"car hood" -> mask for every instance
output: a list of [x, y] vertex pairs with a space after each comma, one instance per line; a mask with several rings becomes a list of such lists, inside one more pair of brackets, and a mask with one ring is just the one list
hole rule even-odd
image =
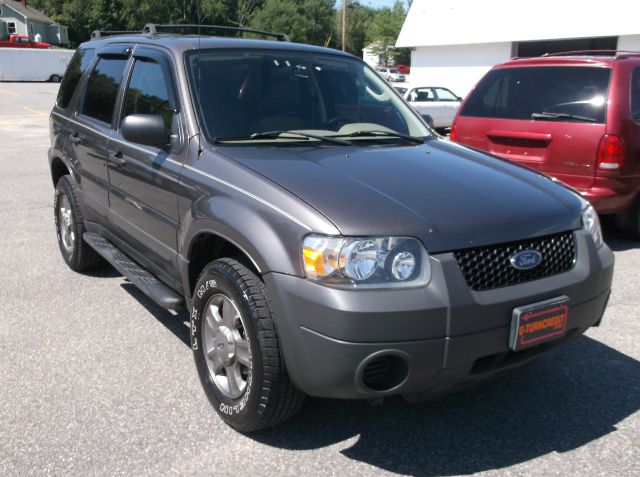
[[544, 176], [516, 165], [443, 140], [432, 140], [418, 146], [407, 146], [299, 147], [267, 145], [251, 146], [226, 146], [216, 150], [278, 184], [311, 205], [333, 222], [343, 235], [353, 236], [372, 235], [390, 235], [413, 236], [422, 240], [432, 253], [506, 242], [579, 228], [581, 201], [574, 193]]

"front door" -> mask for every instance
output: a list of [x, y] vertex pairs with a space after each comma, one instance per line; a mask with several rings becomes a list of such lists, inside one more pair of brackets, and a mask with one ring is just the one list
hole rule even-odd
[[[111, 137], [108, 145], [110, 186], [109, 195], [111, 210], [110, 229], [125, 242], [133, 247], [132, 256], [169, 284], [177, 284], [176, 260], [178, 223], [177, 192], [183, 157], [186, 152], [184, 137], [181, 131], [179, 110], [171, 61], [161, 50], [149, 47], [139, 47], [133, 53], [134, 61], [122, 102], [122, 112], [118, 120], [116, 130]], [[167, 146], [160, 147], [131, 143], [123, 138], [120, 128], [123, 118], [133, 114], [162, 115], [167, 129]]]

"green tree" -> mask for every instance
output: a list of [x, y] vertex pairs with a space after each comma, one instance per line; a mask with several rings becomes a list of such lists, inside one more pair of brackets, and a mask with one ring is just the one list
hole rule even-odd
[[397, 1], [392, 8], [383, 8], [377, 11], [372, 21], [370, 22], [366, 37], [367, 44], [371, 47], [372, 51], [382, 57], [385, 64], [387, 64], [392, 60], [397, 63], [408, 63], [410, 58], [410, 53], [409, 49], [403, 48], [395, 48], [395, 44], [406, 17], [406, 11], [401, 1]]
[[334, 0], [265, 0], [261, 9], [256, 10], [249, 23], [252, 28], [287, 33], [293, 41], [318, 45], [328, 44], [334, 36], [333, 32], [335, 15], [334, 6]]

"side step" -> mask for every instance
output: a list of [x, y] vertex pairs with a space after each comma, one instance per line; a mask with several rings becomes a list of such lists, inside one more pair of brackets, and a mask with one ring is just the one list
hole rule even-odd
[[182, 297], [162, 283], [153, 275], [121, 251], [107, 239], [101, 235], [96, 233], [84, 233], [83, 237], [86, 242], [94, 249], [117, 270], [128, 279], [144, 293], [160, 306], [166, 309], [173, 310], [180, 308], [184, 301]]

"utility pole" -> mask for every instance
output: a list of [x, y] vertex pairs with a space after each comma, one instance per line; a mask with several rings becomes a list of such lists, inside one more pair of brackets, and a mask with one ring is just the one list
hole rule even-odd
[[342, 5], [342, 51], [346, 51], [346, 33], [347, 27], [346, 23], [347, 19], [347, 0], [343, 0]]

